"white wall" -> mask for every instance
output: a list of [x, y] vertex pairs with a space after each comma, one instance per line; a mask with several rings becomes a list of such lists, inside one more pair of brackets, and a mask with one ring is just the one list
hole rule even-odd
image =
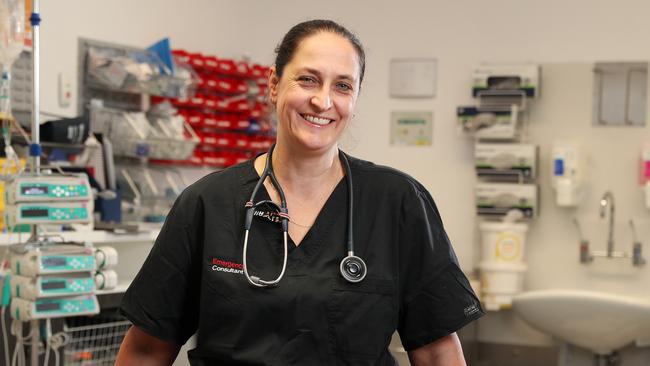
[[[470, 271], [478, 260], [472, 194], [475, 181], [472, 163], [472, 143], [455, 132], [455, 107], [472, 102], [469, 87], [472, 68], [482, 61], [530, 61], [549, 65], [548, 91], [543, 84], [542, 97], [533, 114], [533, 140], [541, 145], [543, 167], [548, 166], [548, 151], [553, 140], [563, 138], [579, 140], [592, 155], [592, 181], [586, 203], [576, 213], [582, 216], [596, 215], [598, 197], [608, 187], [616, 193], [618, 217], [622, 220], [635, 216], [650, 216], [640, 203], [641, 196], [637, 189], [635, 165], [640, 142], [650, 140], [649, 129], [594, 129], [590, 127], [590, 84], [588, 68], [554, 68], [551, 64], [619, 60], [650, 60], [647, 36], [650, 32], [650, 3], [643, 0], [622, 0], [615, 3], [607, 0], [541, 1], [526, 0], [458, 1], [425, 0], [419, 1], [365, 1], [333, 0], [322, 2], [294, 0], [259, 1], [243, 0], [143, 0], [137, 1], [59, 0], [42, 3], [42, 109], [73, 116], [76, 108], [61, 109], [56, 106], [56, 79], [59, 72], [75, 74], [77, 37], [86, 37], [146, 47], [163, 36], [169, 36], [174, 47], [232, 57], [248, 54], [256, 61], [271, 63], [273, 49], [290, 26], [301, 20], [319, 17], [336, 19], [357, 32], [367, 48], [367, 72], [351, 135], [353, 155], [396, 167], [413, 175], [429, 189], [436, 200], [464, 268]], [[555, 208], [546, 171], [541, 179], [542, 214], [529, 234], [527, 288], [574, 287], [650, 295], [650, 270], [599, 262], [588, 268], [577, 263], [577, 236], [569, 220], [575, 212]], [[433, 100], [395, 100], [388, 97], [388, 65], [391, 57], [433, 57], [438, 59], [438, 94]], [[388, 146], [390, 110], [425, 109], [434, 111], [434, 141], [431, 147], [408, 148]], [[497, 322], [483, 337], [489, 340], [536, 341], [534, 336], [518, 336], [504, 323]], [[564, 85], [583, 85], [570, 96]], [[648, 243], [645, 253], [650, 253], [650, 237], [643, 238]], [[555, 109], [543, 109], [545, 103]]]

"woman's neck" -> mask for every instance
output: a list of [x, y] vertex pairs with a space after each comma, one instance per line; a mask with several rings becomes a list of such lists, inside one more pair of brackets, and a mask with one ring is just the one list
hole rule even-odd
[[321, 189], [330, 187], [334, 182], [338, 182], [343, 176], [343, 170], [338, 155], [339, 153], [336, 145], [324, 153], [314, 154], [308, 154], [293, 152], [284, 145], [277, 145], [273, 152], [272, 162], [274, 172], [284, 189], [290, 191], [294, 194], [301, 196], [308, 196]]

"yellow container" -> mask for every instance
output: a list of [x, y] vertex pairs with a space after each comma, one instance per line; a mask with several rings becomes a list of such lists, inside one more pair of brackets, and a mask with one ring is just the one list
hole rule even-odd
[[[5, 166], [8, 160], [4, 158], [0, 158], [0, 174], [3, 175], [16, 174], [19, 169], [24, 169], [25, 165], [25, 160], [20, 158], [18, 167], [13, 161], [8, 161], [9, 165]], [[0, 180], [0, 230], [5, 232], [5, 217], [4, 213], [5, 209], [5, 182]]]

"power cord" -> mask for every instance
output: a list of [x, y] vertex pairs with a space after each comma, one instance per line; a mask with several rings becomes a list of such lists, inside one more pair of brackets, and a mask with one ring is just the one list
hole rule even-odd
[[60, 362], [58, 349], [68, 344], [71, 339], [70, 335], [64, 332], [60, 332], [55, 334], [48, 338], [47, 352], [46, 353], [44, 366], [48, 366], [49, 357], [49, 352], [50, 348], [54, 353], [55, 359], [55, 366], [59, 366], [59, 362]]
[[12, 358], [11, 366], [24, 366], [26, 365], [24, 349], [24, 345], [28, 343], [24, 340], [31, 338], [33, 329], [27, 337], [23, 337], [23, 323], [14, 319], [11, 324], [11, 331], [12, 335], [16, 338], [16, 342]]
[[[4, 347], [5, 365], [10, 365], [9, 347], [8, 342], [7, 326], [6, 323], [5, 314], [6, 306], [2, 306], [0, 313], [0, 320], [2, 329], [3, 343]], [[5, 281], [7, 280], [5, 277]]]

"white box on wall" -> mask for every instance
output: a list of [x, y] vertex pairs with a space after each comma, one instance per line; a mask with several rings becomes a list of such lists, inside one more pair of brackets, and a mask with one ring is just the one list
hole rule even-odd
[[437, 62], [435, 59], [421, 58], [405, 58], [403, 59], [391, 59], [390, 64], [389, 88], [391, 97], [404, 98], [427, 98], [434, 97], [436, 92], [437, 72]]

